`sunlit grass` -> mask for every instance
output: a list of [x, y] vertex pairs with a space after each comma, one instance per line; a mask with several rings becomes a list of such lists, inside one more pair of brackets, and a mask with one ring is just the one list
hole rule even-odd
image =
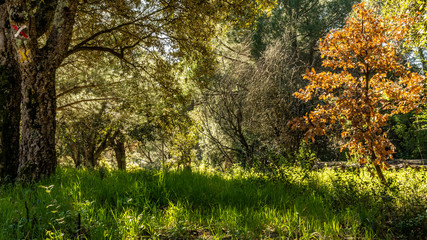
[[139, 239], [143, 238], [208, 239], [266, 239], [270, 238], [299, 239], [343, 239], [352, 237], [356, 239], [422, 239], [427, 233], [427, 172], [407, 169], [397, 172], [386, 172], [390, 186], [385, 188], [365, 170], [358, 172], [345, 172], [329, 169], [311, 173], [298, 168], [286, 168], [274, 173], [266, 174], [237, 170], [223, 174], [209, 172], [172, 171], [168, 172], [143, 170], [128, 172], [100, 170], [81, 170], [61, 168], [56, 175], [40, 183], [27, 187], [9, 185], [0, 187], [0, 239]]

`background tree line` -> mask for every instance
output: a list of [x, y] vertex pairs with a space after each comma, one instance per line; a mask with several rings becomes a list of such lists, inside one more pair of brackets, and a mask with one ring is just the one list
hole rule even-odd
[[[327, 70], [322, 65], [317, 43], [331, 30], [341, 28], [357, 0], [299, 0], [257, 1], [214, 1], [202, 3], [195, 1], [136, 1], [126, 0], [104, 1], [91, 0], [83, 1], [63, 0], [21, 1], [0, 1], [1, 27], [1, 100], [0, 122], [1, 130], [0, 173], [3, 178], [33, 181], [52, 174], [58, 161], [80, 167], [96, 168], [107, 161], [123, 170], [128, 166], [175, 166], [188, 168], [195, 164], [206, 164], [225, 169], [237, 164], [247, 168], [269, 169], [286, 164], [311, 165], [313, 160], [346, 160], [349, 155], [339, 150], [343, 140], [338, 132], [316, 138], [314, 143], [304, 143], [304, 131], [292, 129], [288, 121], [305, 115], [319, 104], [318, 100], [302, 101], [294, 97], [294, 93], [308, 84], [303, 77], [306, 69]], [[385, 128], [397, 149], [394, 157], [411, 158], [423, 158], [426, 154], [425, 112], [421, 111], [394, 116]], [[425, 16], [424, 1], [366, 1], [377, 8], [380, 14], [397, 14], [395, 9], [416, 16]], [[425, 73], [423, 22], [419, 20], [414, 26], [412, 34], [417, 51], [402, 52], [414, 71]], [[26, 27], [22, 31], [28, 39], [11, 26]]]
[[[199, 79], [208, 73], [214, 65], [210, 57], [212, 50], [209, 44], [211, 40], [221, 29], [215, 27], [220, 23], [243, 26], [253, 21], [257, 15], [271, 4], [267, 1], [259, 3], [255, 2], [214, 1], [210, 2], [176, 1], [104, 1], [52, 0], [44, 1], [24, 0], [1, 1], [2, 27], [1, 45], [2, 49], [2, 92], [5, 93], [4, 115], [2, 135], [2, 166], [8, 166], [1, 174], [23, 182], [36, 181], [53, 173], [58, 165], [56, 146], [56, 111], [76, 104], [71, 101], [62, 106], [57, 106], [57, 79], [61, 77], [58, 72], [70, 62], [85, 62], [85, 57], [92, 56], [91, 61], [97, 58], [112, 56], [119, 60], [127, 75], [133, 71], [142, 80], [150, 82], [157, 88], [164, 90], [174, 97], [179, 98], [178, 87], [174, 82], [177, 78], [176, 73], [184, 68], [183, 62], [197, 66]], [[60, 96], [88, 86], [74, 86], [58, 93]], [[93, 98], [76, 100], [80, 103], [94, 101]]]

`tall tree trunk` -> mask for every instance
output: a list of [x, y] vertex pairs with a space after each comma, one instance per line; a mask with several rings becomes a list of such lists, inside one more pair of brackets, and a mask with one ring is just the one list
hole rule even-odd
[[[51, 175], [56, 170], [57, 162], [55, 144], [55, 136], [56, 124], [55, 120], [56, 110], [55, 77], [55, 73], [66, 56], [71, 39], [78, 4], [78, 0], [51, 0], [39, 1], [17, 0], [5, 0], [9, 12], [8, 16], [12, 26], [15, 31], [13, 41], [15, 58], [20, 59], [19, 68], [22, 80], [21, 125], [21, 134], [19, 152], [18, 180], [22, 182], [31, 182], [40, 180], [42, 177]], [[44, 46], [40, 48], [38, 38], [45, 36]], [[46, 21], [37, 22], [41, 19], [45, 19]], [[51, 7], [45, 8], [48, 4]], [[28, 33], [23, 33], [24, 29]]]
[[0, 179], [6, 179], [13, 182], [17, 176], [19, 160], [19, 135], [20, 113], [21, 91], [21, 80], [19, 72], [17, 60], [15, 56], [11, 38], [10, 25], [8, 18], [8, 13], [6, 4], [0, 4]]
[[18, 174], [19, 156], [19, 141], [20, 135], [19, 131], [20, 119], [20, 100], [21, 96], [20, 89], [20, 77], [10, 71], [11, 67], [4, 71], [3, 65], [0, 69], [2, 73], [0, 77], [0, 82], [7, 84], [1, 86], [0, 115], [0, 148], [0, 178], [6, 178], [11, 181], [14, 181]]
[[56, 115], [55, 69], [51, 69], [48, 65], [39, 62], [37, 65], [33, 64], [28, 64], [26, 68], [21, 64], [21, 72], [23, 76], [22, 93], [22, 113], [20, 154], [19, 171], [19, 180], [24, 182], [31, 181], [36, 181], [45, 176], [48, 176], [54, 172], [57, 165], [57, 161], [55, 145]]

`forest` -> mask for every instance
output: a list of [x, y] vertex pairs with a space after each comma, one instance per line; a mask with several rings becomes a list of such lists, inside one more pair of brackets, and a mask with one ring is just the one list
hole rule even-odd
[[427, 145], [426, 73], [427, 69], [427, 0], [52, 0], [0, 0], [0, 239], [409, 239], [427, 239]]

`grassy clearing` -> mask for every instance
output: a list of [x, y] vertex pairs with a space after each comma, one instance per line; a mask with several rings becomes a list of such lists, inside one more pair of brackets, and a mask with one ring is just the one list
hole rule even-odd
[[0, 186], [0, 239], [139, 239], [143, 238], [162, 239], [264, 239], [273, 238], [296, 239], [381, 239], [427, 239], [427, 172], [410, 170], [385, 173], [391, 185], [386, 189], [375, 179], [371, 178], [368, 172], [344, 172], [327, 169], [317, 172], [307, 172], [297, 168], [288, 168], [274, 174], [252, 173], [236, 170], [232, 173], [222, 174], [205, 172], [159, 171], [138, 171], [128, 172], [100, 170], [79, 170], [62, 168], [51, 178], [29, 187], [15, 186]]

